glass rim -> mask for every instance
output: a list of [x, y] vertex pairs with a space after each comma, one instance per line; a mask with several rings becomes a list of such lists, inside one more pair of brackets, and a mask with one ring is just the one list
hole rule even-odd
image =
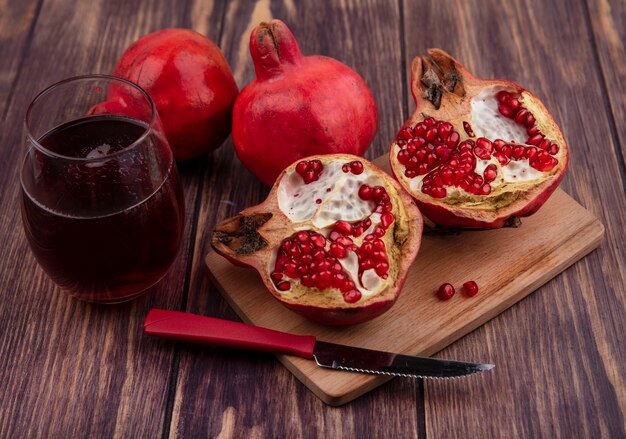
[[[157, 113], [155, 105], [152, 99], [149, 95], [142, 87], [135, 83], [126, 79], [111, 75], [103, 74], [89, 74], [70, 77], [52, 84], [45, 88], [34, 97], [28, 107], [24, 119], [24, 127], [26, 135], [34, 148], [42, 153], [54, 158], [85, 163], [97, 162], [109, 159], [127, 152], [138, 144], [142, 143], [153, 129]], [[125, 147], [106, 156], [89, 158], [85, 157], [74, 157], [60, 154], [49, 149], [44, 146], [34, 137], [29, 125], [29, 120], [34, 107], [39, 99], [47, 95], [55, 89], [68, 83], [96, 79], [121, 82], [138, 90], [146, 98], [151, 110], [150, 120], [143, 132], [137, 139]], [[56, 127], [50, 127], [51, 130]]]

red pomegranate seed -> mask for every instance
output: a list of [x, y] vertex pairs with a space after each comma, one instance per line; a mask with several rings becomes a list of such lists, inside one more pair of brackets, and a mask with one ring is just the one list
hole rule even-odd
[[316, 174], [320, 174], [321, 173], [323, 169], [323, 165], [321, 161], [316, 159], [317, 160], [312, 160], [309, 162], [309, 166]]
[[558, 145], [553, 143], [547, 150], [548, 153], [552, 155], [556, 155], [559, 151], [559, 147]]
[[347, 280], [341, 285], [340, 290], [342, 293], [346, 293], [356, 288], [354, 283], [350, 280]]
[[424, 124], [428, 127], [432, 127], [436, 125], [436, 122], [434, 118], [430, 117], [429, 117], [424, 120]]
[[524, 157], [525, 151], [524, 152], [524, 147], [520, 146], [516, 146], [513, 150], [512, 153], [512, 157], [518, 160]]
[[286, 275], [291, 278], [297, 278], [299, 275], [298, 269], [296, 265], [294, 263], [290, 262], [285, 264], [283, 270], [285, 274]]
[[335, 226], [334, 230], [338, 232], [343, 235], [348, 235], [352, 234], [352, 226], [348, 223], [344, 221], [338, 221], [335, 225]]
[[476, 143], [477, 147], [483, 148], [485, 150], [490, 153], [493, 151], [493, 145], [491, 141], [490, 140], [483, 137], [481, 137], [476, 140]]
[[445, 188], [441, 187], [434, 187], [432, 190], [430, 195], [434, 197], [435, 198], [445, 198], [445, 197], [447, 194], [447, 192]]
[[522, 108], [515, 114], [514, 119], [516, 122], [521, 124], [525, 123], [526, 118], [530, 112], [526, 109]]
[[367, 201], [372, 199], [373, 193], [372, 189], [370, 186], [363, 184], [359, 189], [359, 190], [358, 194], [360, 198]]
[[350, 163], [351, 170], [353, 174], [358, 175], [360, 175], [364, 170], [363, 164], [359, 161], [354, 161]]
[[454, 130], [453, 125], [448, 122], [442, 122], [438, 124], [437, 129], [439, 136], [443, 139], [447, 139]]
[[312, 256], [314, 259], [319, 260], [324, 259], [325, 255], [325, 254], [324, 250], [320, 249], [314, 252]]
[[452, 285], [448, 283], [443, 283], [439, 288], [437, 292], [437, 296], [442, 300], [447, 300], [451, 298], [455, 293], [455, 289]]
[[498, 161], [501, 165], [506, 165], [509, 161], [508, 157], [505, 154], [501, 152], [495, 152], [493, 155]]
[[[534, 126], [527, 128], [527, 133], [529, 136], [530, 137], [534, 136], [540, 133], [539, 129], [535, 126]], [[534, 118], [533, 119], [534, 121]]]
[[386, 194], [386, 190], [381, 186], [375, 186], [372, 190], [372, 199], [376, 201], [379, 201], [384, 194]]
[[497, 176], [497, 169], [496, 165], [492, 164], [491, 164], [487, 166], [486, 167], [483, 174], [485, 182], [489, 183], [495, 180]]
[[508, 105], [500, 103], [498, 107], [499, 112], [504, 116], [508, 118], [512, 118], [514, 114], [514, 110], [509, 107]]
[[477, 283], [474, 281], [468, 281], [463, 284], [463, 290], [466, 296], [472, 297], [475, 296], [478, 292], [479, 289]]
[[481, 147], [477, 146], [474, 149], [474, 154], [478, 157], [484, 160], [489, 160], [491, 156], [490, 155], [488, 151]]
[[326, 243], [326, 239], [322, 235], [315, 233], [311, 235], [310, 239], [313, 244], [317, 247], [324, 248]]
[[508, 100], [507, 104], [511, 109], [515, 109], [519, 107], [521, 105], [520, 101], [516, 98], [511, 96]]
[[413, 132], [412, 128], [408, 127], [404, 127], [406, 128], [402, 128], [398, 134], [398, 138], [408, 140], [412, 139], [414, 135]]
[[303, 179], [306, 185], [312, 182], [317, 180], [318, 178], [314, 171], [309, 169], [304, 174]]
[[332, 274], [331, 279], [331, 283], [332, 287], [336, 288], [340, 288], [343, 284], [347, 278], [345, 274], [341, 272], [337, 272]]
[[414, 132], [416, 137], [422, 137], [424, 136], [427, 129], [427, 125], [423, 122], [418, 124], [414, 127]]
[[379, 262], [374, 268], [377, 275], [381, 277], [387, 274], [389, 268], [389, 264], [385, 262]]
[[529, 159], [533, 157], [538, 151], [539, 150], [535, 147], [527, 147], [524, 152], [524, 156]]
[[351, 290], [344, 294], [344, 298], [345, 302], [350, 303], [354, 303], [360, 300], [361, 296], [361, 293], [357, 290]]
[[330, 246], [329, 253], [333, 256], [340, 259], [346, 257], [347, 253], [345, 248], [343, 245], [336, 243], [331, 243]]
[[445, 141], [445, 144], [450, 147], [453, 148], [457, 146], [459, 144], [460, 138], [459, 134], [455, 131], [453, 131]]
[[537, 146], [543, 141], [544, 137], [542, 134], [538, 133], [538, 134], [532, 136], [528, 138], [527, 143], [532, 145]]
[[306, 171], [308, 167], [308, 163], [305, 161], [300, 161], [296, 166], [296, 171], [299, 175], [304, 176], [304, 174]]
[[407, 149], [403, 149], [398, 152], [397, 157], [398, 160], [400, 164], [406, 165], [410, 157], [408, 152]]
[[551, 143], [549, 139], [545, 139], [539, 144], [539, 148], [545, 150], [546, 150], [550, 147]]
[[290, 282], [286, 281], [281, 281], [275, 286], [281, 291], [286, 291], [290, 289]]
[[496, 99], [501, 103], [506, 103], [510, 97], [510, 93], [506, 91], [502, 90], [496, 94]]
[[466, 121], [464, 121], [463, 124], [464, 129], [468, 136], [473, 137], [475, 137], [475, 135], [472, 129], [470, 124]]

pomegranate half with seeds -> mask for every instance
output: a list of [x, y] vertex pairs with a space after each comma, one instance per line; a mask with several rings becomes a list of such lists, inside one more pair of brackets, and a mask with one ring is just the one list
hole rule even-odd
[[515, 223], [519, 217], [531, 215], [538, 210], [560, 183], [568, 163], [568, 150], [563, 135], [550, 114], [538, 98], [517, 84], [503, 80], [487, 80], [475, 77], [447, 53], [437, 49], [430, 49], [426, 58], [415, 57], [412, 66], [412, 90], [417, 110], [400, 131], [391, 147], [390, 160], [393, 172], [403, 186], [413, 195], [422, 213], [436, 224], [446, 227], [477, 228], [497, 228]]
[[212, 238], [213, 249], [235, 263], [255, 268], [272, 295], [288, 308], [316, 322], [331, 325], [347, 325], [367, 321], [387, 311], [397, 299], [409, 268], [417, 254], [421, 240], [422, 218], [411, 198], [396, 181], [371, 163], [355, 155], [333, 154], [309, 157], [291, 165], [280, 174], [266, 200], [217, 225]]

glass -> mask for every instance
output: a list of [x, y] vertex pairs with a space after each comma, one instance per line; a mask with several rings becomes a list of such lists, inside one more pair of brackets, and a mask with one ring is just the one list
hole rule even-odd
[[176, 257], [182, 238], [184, 219], [184, 199], [174, 160], [152, 100], [144, 90], [129, 81], [105, 75], [92, 75], [71, 78], [50, 86], [36, 97], [28, 108], [25, 120], [25, 134], [26, 152], [21, 171], [22, 203], [22, 218], [26, 236], [36, 259], [53, 281], [72, 295], [85, 301], [101, 303], [118, 303], [137, 297], [159, 281], [164, 276]]

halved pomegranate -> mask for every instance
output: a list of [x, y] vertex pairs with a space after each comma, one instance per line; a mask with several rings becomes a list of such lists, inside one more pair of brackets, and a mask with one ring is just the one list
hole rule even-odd
[[213, 249], [235, 263], [247, 265], [256, 269], [272, 295], [287, 307], [316, 322], [332, 325], [345, 325], [363, 322], [380, 315], [390, 308], [398, 297], [409, 267], [417, 255], [421, 239], [422, 218], [411, 198], [392, 178], [371, 163], [355, 155], [334, 154], [309, 157], [291, 165], [280, 174], [264, 203], [246, 209], [238, 216], [224, 220], [215, 229], [212, 239]]
[[550, 114], [538, 98], [517, 84], [503, 80], [487, 80], [475, 77], [448, 54], [438, 49], [430, 49], [426, 58], [415, 57], [412, 66], [412, 90], [417, 110], [400, 131], [391, 147], [390, 156], [391, 168], [403, 187], [413, 195], [422, 213], [435, 224], [446, 227], [477, 228], [497, 228], [514, 223], [519, 217], [531, 215], [538, 210], [560, 183], [568, 163], [568, 151], [563, 135]]

